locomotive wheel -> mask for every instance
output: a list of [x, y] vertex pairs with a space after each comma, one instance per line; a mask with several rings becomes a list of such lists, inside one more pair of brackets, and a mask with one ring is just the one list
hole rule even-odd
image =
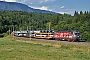
[[68, 40], [68, 42], [72, 42], [72, 40]]
[[77, 42], [79, 42], [78, 38], [76, 41]]
[[77, 41], [73, 39], [72, 42], [73, 42]]
[[73, 42], [80, 42], [78, 41], [80, 40], [77, 39], [73, 40]]

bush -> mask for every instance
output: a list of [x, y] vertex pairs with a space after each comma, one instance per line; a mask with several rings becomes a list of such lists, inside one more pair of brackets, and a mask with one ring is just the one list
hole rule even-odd
[[0, 38], [6, 37], [6, 36], [10, 35], [10, 32], [8, 31], [5, 33], [0, 34]]
[[10, 35], [10, 31], [7, 31], [4, 35], [5, 38], [7, 36]]
[[86, 41], [90, 41], [90, 34], [86, 31], [82, 33], [82, 39]]
[[0, 34], [0, 38], [4, 37], [4, 34]]

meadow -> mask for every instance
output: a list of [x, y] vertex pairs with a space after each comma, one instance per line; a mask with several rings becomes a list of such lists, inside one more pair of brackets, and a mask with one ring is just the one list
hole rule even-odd
[[9, 36], [8, 37], [0, 38], [0, 60], [90, 60], [90, 47], [86, 46], [81, 46], [69, 45], [59, 44], [42, 42], [31, 40], [20, 39]]

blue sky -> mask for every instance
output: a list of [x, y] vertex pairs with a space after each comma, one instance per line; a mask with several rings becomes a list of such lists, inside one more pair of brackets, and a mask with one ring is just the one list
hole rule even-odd
[[90, 0], [0, 0], [1, 1], [14, 2], [22, 3], [27, 5], [31, 7], [36, 9], [47, 10], [57, 12], [63, 14], [63, 13], [72, 14], [73, 15], [75, 11], [79, 11], [77, 12], [84, 11], [82, 12], [86, 11], [90, 11]]

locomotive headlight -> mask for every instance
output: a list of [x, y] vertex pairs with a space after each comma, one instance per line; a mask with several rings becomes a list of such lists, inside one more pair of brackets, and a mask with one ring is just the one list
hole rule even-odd
[[81, 36], [76, 36], [79, 37]]

